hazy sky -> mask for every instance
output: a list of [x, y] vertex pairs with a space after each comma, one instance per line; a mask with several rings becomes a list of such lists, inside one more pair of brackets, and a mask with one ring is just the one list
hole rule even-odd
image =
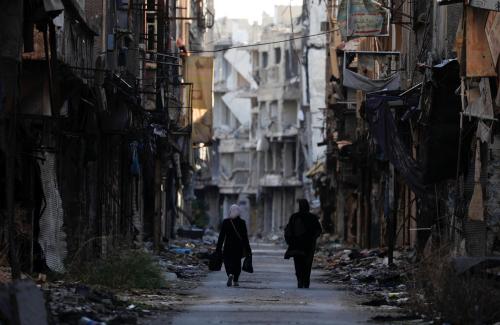
[[[261, 22], [262, 12], [264, 11], [273, 16], [275, 5], [289, 5], [291, 0], [214, 0], [215, 2], [216, 19], [224, 17], [235, 18], [247, 18], [251, 23], [255, 21]], [[303, 0], [292, 0], [292, 5], [302, 5]]]

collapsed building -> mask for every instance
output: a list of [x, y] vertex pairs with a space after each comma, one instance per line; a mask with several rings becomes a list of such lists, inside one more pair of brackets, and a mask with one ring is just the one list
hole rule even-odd
[[[254, 173], [252, 180], [258, 190], [259, 202], [257, 209], [260, 219], [259, 229], [264, 233], [280, 233], [288, 221], [289, 216], [295, 211], [296, 199], [304, 196], [302, 176], [304, 169], [304, 153], [301, 148], [300, 135], [300, 120], [303, 119], [303, 114], [299, 116], [301, 95], [300, 72], [298, 61], [300, 43], [293, 40], [288, 43], [265, 45], [260, 46], [252, 53], [255, 58], [253, 68], [259, 82], [259, 88], [254, 97], [256, 105], [252, 113], [252, 139], [255, 143], [256, 153], [252, 160]], [[293, 32], [288, 28], [278, 26], [265, 26], [263, 42], [275, 39], [295, 38], [302, 31]]]
[[184, 0], [180, 9], [175, 1], [91, 1], [56, 0], [52, 1], [3, 1], [1, 17], [7, 27], [0, 30], [0, 116], [1, 143], [0, 150], [0, 209], [2, 213], [0, 263], [4, 264], [7, 255], [15, 278], [22, 271], [47, 271], [64, 272], [69, 264], [104, 256], [119, 245], [140, 245], [151, 241], [156, 249], [171, 237], [181, 218], [189, 218], [189, 188], [192, 164], [192, 145], [207, 128], [204, 117], [211, 110], [193, 99], [193, 91], [209, 94], [205, 100], [211, 102], [211, 80], [208, 89], [192, 71], [192, 66], [205, 64], [205, 69], [211, 71], [211, 61], [189, 54], [190, 49], [198, 50], [205, 29], [212, 25], [213, 15], [201, 0]]

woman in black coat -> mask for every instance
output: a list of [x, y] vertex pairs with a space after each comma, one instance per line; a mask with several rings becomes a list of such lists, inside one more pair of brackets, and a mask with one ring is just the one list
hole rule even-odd
[[309, 212], [310, 209], [308, 201], [304, 199], [299, 199], [299, 212], [295, 213], [291, 216], [288, 224], [285, 229], [285, 240], [289, 246], [285, 254], [285, 259], [294, 258], [294, 262], [298, 286], [298, 288], [309, 288], [312, 264], [316, 247], [316, 239], [320, 236], [322, 229], [317, 216]]
[[217, 253], [222, 254], [226, 272], [228, 277], [227, 286], [239, 286], [239, 278], [241, 271], [241, 258], [252, 255], [248, 237], [246, 225], [244, 220], [240, 218], [240, 209], [238, 205], [232, 205], [229, 212], [229, 216], [223, 221], [217, 244]]

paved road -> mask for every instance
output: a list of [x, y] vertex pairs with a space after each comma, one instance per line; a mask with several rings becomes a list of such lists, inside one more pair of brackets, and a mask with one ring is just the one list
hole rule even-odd
[[322, 283], [322, 273], [318, 271], [313, 271], [311, 289], [297, 289], [292, 262], [283, 259], [284, 251], [273, 246], [267, 245], [254, 246], [254, 274], [243, 273], [240, 279], [240, 288], [226, 287], [226, 276], [224, 271], [210, 273], [201, 286], [192, 292], [193, 298], [189, 300], [184, 311], [155, 320], [150, 324], [198, 325], [220, 324], [305, 324], [309, 325], [318, 324], [365, 324], [370, 317], [369, 311], [356, 305], [353, 301], [353, 297], [346, 292], [340, 291], [329, 285]]

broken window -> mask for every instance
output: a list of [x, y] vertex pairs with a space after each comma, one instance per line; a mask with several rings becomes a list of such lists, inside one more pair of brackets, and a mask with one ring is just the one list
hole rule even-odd
[[287, 49], [285, 53], [285, 67], [286, 79], [289, 79], [294, 77], [298, 75], [299, 69], [298, 70], [299, 64], [299, 60], [298, 62], [299, 54], [297, 51]]
[[270, 119], [271, 123], [270, 128], [272, 132], [277, 132], [278, 130], [278, 102], [276, 101], [272, 101], [270, 104], [270, 109], [269, 107], [270, 115]]
[[281, 48], [277, 47], [279, 48], [275, 48], [274, 51], [275, 64], [279, 64], [281, 61]]
[[273, 170], [273, 144], [275, 143], [271, 143], [268, 150], [266, 151], [265, 158], [265, 171], [268, 172], [272, 172]]
[[259, 53], [256, 51], [255, 50], [252, 54], [252, 64], [254, 68], [259, 66]]
[[282, 118], [283, 124], [283, 128], [286, 129], [291, 127], [297, 125], [297, 112], [298, 108], [297, 105], [297, 101], [291, 100], [285, 100], [283, 104], [283, 114]]
[[293, 176], [295, 171], [296, 165], [296, 142], [288, 142], [284, 144], [284, 167], [283, 171], [284, 173], [284, 177], [289, 177]]
[[228, 178], [232, 175], [233, 169], [233, 154], [231, 153], [221, 153], [220, 156], [220, 163], [221, 173], [223, 177]]
[[265, 68], [268, 66], [268, 52], [262, 52], [262, 67]]
[[259, 115], [260, 117], [260, 128], [266, 129], [267, 128], [268, 128], [271, 122], [269, 114], [267, 107], [266, 102], [261, 102], [260, 105]]
[[221, 121], [223, 125], [227, 125], [230, 126], [231, 124], [231, 114], [230, 110], [227, 106], [226, 104], [221, 101], [220, 103], [221, 111]]
[[283, 163], [283, 158], [284, 144], [280, 142], [276, 142], [278, 143], [275, 143], [275, 151], [273, 152], [274, 156], [274, 163], [275, 163], [274, 167], [275, 171], [282, 175], [283, 175], [284, 167]]
[[215, 82], [217, 83], [221, 82], [225, 82], [229, 76], [231, 69], [231, 67], [226, 59], [222, 56], [217, 56], [215, 60], [215, 65], [216, 65], [215, 69], [218, 71], [215, 74], [216, 78]]

